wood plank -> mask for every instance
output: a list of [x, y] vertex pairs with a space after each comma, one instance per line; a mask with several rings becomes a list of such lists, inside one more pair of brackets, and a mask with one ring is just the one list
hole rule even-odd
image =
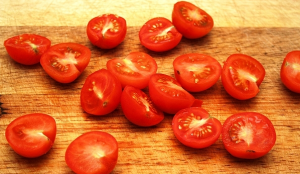
[[[26, 66], [14, 62], [7, 54], [4, 47], [0, 47], [0, 106], [1, 110], [0, 121], [0, 150], [2, 154], [0, 158], [0, 173], [33, 173], [37, 171], [41, 173], [72, 173], [64, 161], [64, 152], [71, 141], [84, 132], [95, 130], [105, 131], [115, 136], [119, 143], [119, 159], [113, 173], [190, 173], [201, 172], [210, 173], [214, 172], [233, 173], [295, 173], [299, 172], [300, 138], [300, 95], [290, 91], [281, 83], [279, 73], [283, 59], [288, 52], [300, 48], [300, 28], [260, 28], [242, 27], [238, 28], [226, 27], [215, 27], [210, 34], [201, 39], [193, 40], [183, 39], [175, 49], [164, 53], [156, 53], [148, 50], [141, 46], [138, 36], [139, 27], [129, 27], [125, 41], [115, 49], [107, 50], [98, 49], [90, 44], [85, 33], [85, 27], [0, 27], [0, 42], [9, 37], [23, 33], [36, 33], [47, 37], [55, 44], [63, 42], [76, 42], [85, 45], [91, 49], [92, 53], [91, 61], [84, 73], [75, 81], [69, 84], [61, 84], [54, 81], [45, 73], [40, 65]], [[245, 101], [238, 101], [229, 96], [224, 89], [220, 80], [211, 88], [199, 93], [192, 93], [195, 97], [204, 101], [203, 106], [213, 116], [217, 118], [223, 123], [227, 117], [237, 112], [252, 111], [259, 112], [270, 118], [274, 125], [277, 133], [277, 142], [269, 154], [257, 160], [243, 160], [232, 157], [223, 147], [221, 138], [209, 148], [197, 150], [183, 146], [174, 136], [171, 127], [172, 115], [166, 115], [165, 119], [159, 125], [149, 128], [140, 128], [128, 122], [119, 107], [112, 113], [102, 117], [93, 117], [85, 113], [81, 108], [79, 99], [80, 91], [86, 77], [93, 72], [105, 67], [106, 61], [115, 57], [124, 57], [133, 51], [142, 51], [148, 53], [156, 59], [158, 66], [158, 72], [173, 76], [172, 61], [179, 55], [193, 52], [207, 54], [215, 58], [221, 63], [225, 61], [230, 54], [237, 53], [242, 53], [250, 55], [260, 61], [266, 69], [266, 77], [260, 87], [261, 91], [255, 98]], [[57, 138], [53, 147], [48, 154], [36, 159], [26, 159], [15, 154], [6, 141], [4, 135], [6, 126], [18, 116], [35, 112], [45, 113], [54, 117], [57, 123]]]

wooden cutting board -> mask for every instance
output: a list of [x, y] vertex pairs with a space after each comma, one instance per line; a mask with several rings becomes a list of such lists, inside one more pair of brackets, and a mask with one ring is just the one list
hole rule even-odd
[[[148, 50], [140, 44], [138, 34], [140, 27], [129, 27], [125, 41], [115, 49], [107, 50], [102, 50], [91, 45], [85, 33], [85, 27], [0, 27], [0, 42], [3, 43], [6, 38], [25, 33], [34, 33], [48, 37], [55, 44], [65, 42], [75, 42], [85, 45], [91, 49], [92, 53], [91, 60], [87, 68], [79, 78], [70, 84], [60, 84], [49, 77], [44, 71], [40, 65], [26, 66], [14, 62], [7, 53], [3, 45], [0, 46], [0, 159], [0, 173], [72, 173], [64, 161], [64, 156], [67, 146], [77, 137], [85, 132], [99, 130], [112, 134], [117, 140], [119, 144], [119, 159], [113, 173], [203, 173], [221, 172], [226, 173], [299, 173], [300, 155], [300, 95], [290, 91], [280, 82], [280, 68], [285, 55], [290, 51], [300, 49], [300, 28], [214, 28], [211, 33], [203, 38], [195, 40], [183, 39], [175, 49], [164, 53], [156, 53]], [[245, 101], [241, 101], [234, 99], [225, 92], [220, 79], [212, 88], [205, 91], [192, 94], [197, 98], [203, 100], [203, 108], [223, 123], [231, 115], [239, 112], [252, 111], [259, 112], [267, 116], [275, 126], [277, 137], [276, 143], [272, 150], [264, 157], [254, 160], [243, 160], [231, 156], [225, 149], [220, 137], [216, 143], [206, 149], [194, 149], [183, 146], [174, 136], [171, 127], [172, 115], [166, 115], [164, 120], [157, 126], [149, 128], [141, 128], [130, 123], [124, 116], [120, 107], [112, 113], [102, 117], [91, 116], [82, 110], [79, 99], [82, 86], [87, 76], [93, 72], [106, 67], [107, 60], [116, 57], [124, 57], [133, 51], [140, 51], [148, 53], [158, 62], [158, 73], [163, 73], [173, 76], [172, 62], [177, 56], [187, 53], [198, 53], [207, 54], [215, 58], [222, 64], [230, 54], [241, 53], [249, 55], [260, 61], [266, 69], [266, 76], [260, 87], [260, 92], [255, 98]], [[57, 137], [53, 148], [44, 156], [34, 159], [26, 159], [16, 154], [10, 147], [5, 138], [5, 129], [11, 121], [22, 115], [36, 112], [48, 114], [54, 117], [57, 123]]]

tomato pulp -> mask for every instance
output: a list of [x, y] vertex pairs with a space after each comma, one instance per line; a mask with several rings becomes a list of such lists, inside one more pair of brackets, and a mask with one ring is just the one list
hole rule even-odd
[[259, 113], [253, 112], [244, 112], [242, 113], [238, 113], [231, 116], [227, 118], [223, 125], [222, 133], [222, 137], [223, 143], [227, 151], [232, 155], [239, 158], [249, 159], [253, 159], [261, 157], [268, 153], [274, 145], [276, 141], [276, 133], [273, 125], [269, 119], [265, 116]]
[[4, 45], [8, 53], [13, 60], [21, 64], [27, 65], [31, 65], [39, 63], [40, 61], [41, 56], [43, 55], [45, 51], [49, 49], [51, 45], [51, 41], [48, 39], [46, 37], [34, 34], [23, 34], [21, 35], [12, 37], [12, 38], [7, 39], [4, 43]]

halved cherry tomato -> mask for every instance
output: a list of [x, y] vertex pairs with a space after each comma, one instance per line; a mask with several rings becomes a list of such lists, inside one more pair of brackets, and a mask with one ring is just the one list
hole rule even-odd
[[170, 114], [174, 114], [178, 112], [179, 110], [190, 107], [194, 104], [195, 100], [195, 99], [190, 93], [183, 89], [179, 83], [172, 77], [164, 74], [155, 74], [150, 77], [149, 86], [149, 94], [151, 99], [156, 106], [163, 111]]
[[134, 124], [145, 127], [156, 125], [161, 122], [164, 118], [164, 113], [154, 106], [154, 105], [151, 100], [144, 92], [139, 89], [135, 88], [131, 86], [126, 86], [123, 91], [122, 93], [121, 100], [121, 106], [124, 114], [127, 119]]
[[300, 51], [292, 51], [287, 54], [282, 64], [281, 68], [280, 77], [281, 75], [281, 80], [286, 87], [292, 91], [298, 93], [300, 93]]
[[226, 91], [233, 97], [240, 100], [246, 100], [255, 97], [259, 91], [259, 87], [263, 80], [265, 76], [265, 70], [261, 63], [255, 59], [249, 56], [242, 54], [234, 54], [230, 56], [225, 62], [222, 70], [221, 77], [222, 83]]
[[34, 114], [29, 114], [21, 116], [12, 121], [7, 127], [5, 133], [6, 138], [9, 144], [14, 151], [18, 154], [25, 157], [29, 158], [33, 158], [41, 156], [45, 154], [50, 150], [54, 143], [56, 135], [56, 123], [53, 117], [45, 114], [37, 113], [32, 113]]
[[202, 37], [208, 34], [212, 29], [214, 25], [214, 22], [212, 17], [207, 13], [203, 10], [191, 3], [185, 1], [182, 1], [175, 3], [172, 14], [172, 21], [177, 30], [185, 37], [190, 39], [194, 39]]
[[50, 47], [51, 43], [51, 41], [45, 37], [39, 35], [31, 34], [23, 34], [21, 35], [15, 36], [6, 40], [4, 43], [4, 45], [8, 53], [12, 59], [21, 64], [28, 65], [32, 65], [40, 62], [40, 59], [44, 52]]
[[182, 87], [188, 91], [193, 92], [198, 92], [203, 91], [209, 88], [215, 84], [218, 80], [220, 77], [222, 68], [219, 62], [215, 59], [214, 58], [207, 55], [194, 53], [189, 53], [191, 54], [185, 54], [178, 57], [173, 61], [174, 73], [177, 80], [182, 86]]
[[106, 65], [108, 71], [118, 78], [121, 83], [123, 88], [127, 85], [129, 85], [135, 87], [139, 89], [142, 89], [148, 86], [149, 80], [151, 75], [155, 74], [157, 70], [157, 65], [155, 60], [149, 55], [145, 53], [141, 52], [131, 52], [127, 57], [123, 58], [115, 58], [108, 61]]
[[95, 115], [105, 115], [115, 110], [119, 104], [120, 102], [121, 97], [122, 89], [121, 85], [117, 78], [113, 76], [110, 72], [105, 69], [101, 69], [93, 73], [87, 77], [83, 86], [81, 90], [80, 101], [81, 99], [81, 105], [82, 107], [87, 113]]
[[245, 112], [241, 113], [237, 113], [227, 118], [223, 125], [222, 134], [222, 139], [226, 150], [232, 155], [239, 158], [249, 159], [253, 159], [261, 157], [268, 153], [274, 145], [276, 141], [276, 133], [273, 125], [269, 119], [265, 116], [259, 113], [253, 112]]
[[117, 163], [118, 157], [118, 143], [114, 137], [110, 134], [105, 132], [97, 131], [93, 131], [85, 133], [78, 137], [73, 141], [71, 143], [68, 147], [65, 154], [65, 160], [70, 169], [76, 173], [85, 174], [109, 174], [114, 168]]
[[209, 146], [215, 143], [221, 134], [222, 128], [221, 122], [215, 118], [210, 116], [208, 112], [202, 108], [198, 107], [192, 107], [183, 109], [176, 113], [176, 114], [173, 118], [172, 127], [174, 134], [179, 141], [183, 144], [189, 147], [196, 148], [204, 148]]
[[102, 15], [94, 18], [90, 20], [87, 26], [87, 35], [91, 43], [96, 46], [103, 49], [110, 49], [115, 47], [119, 45], [125, 38], [127, 30], [126, 20], [123, 18], [114, 14], [104, 14]]
[[40, 62], [43, 68], [49, 76], [53, 78], [55, 80], [61, 83], [69, 83], [73, 81], [82, 73], [89, 63], [91, 55], [91, 53], [90, 49], [83, 45], [82, 45], [75, 43], [61, 43], [50, 47], [43, 55], [41, 58]]
[[150, 20], [145, 23], [142, 27], [139, 32], [139, 36], [141, 44], [150, 50], [158, 52], [162, 52], [170, 50], [179, 44], [180, 41], [182, 37], [182, 34], [178, 32], [176, 28], [173, 26], [172, 22], [165, 18], [161, 17], [157, 17]]

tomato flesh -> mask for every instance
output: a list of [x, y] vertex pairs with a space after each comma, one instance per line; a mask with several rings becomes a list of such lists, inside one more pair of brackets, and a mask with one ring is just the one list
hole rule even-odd
[[126, 21], [125, 19], [119, 16], [112, 14], [104, 14], [102, 15], [94, 18], [90, 20], [87, 26], [87, 35], [92, 44], [100, 48], [105, 49], [111, 49], [119, 45], [125, 38], [127, 32], [127, 28]]
[[174, 73], [177, 80], [182, 86], [182, 87], [188, 91], [193, 92], [198, 92], [203, 91], [209, 88], [215, 84], [218, 80], [220, 77], [222, 68], [219, 62], [215, 59], [207, 55], [199, 54], [195, 53], [191, 53], [189, 54], [185, 54], [178, 57], [173, 61]]
[[70, 169], [76, 173], [85, 174], [99, 174], [97, 173], [105, 174], [109, 174], [114, 168], [117, 163], [118, 155], [118, 143], [114, 137], [108, 133], [99, 131], [88, 132], [83, 134], [75, 139], [75, 140], [71, 142], [66, 151], [65, 156], [65, 160]]
[[222, 137], [223, 143], [227, 151], [232, 155], [239, 158], [249, 159], [253, 159], [261, 157], [268, 153], [274, 145], [276, 140], [276, 133], [273, 125], [269, 119], [265, 116], [259, 113], [253, 112], [244, 112], [242, 113], [238, 113], [231, 116], [227, 118], [223, 125], [222, 133]]
[[186, 108], [191, 107], [195, 101], [195, 99], [192, 95], [182, 88], [180, 84], [172, 77], [164, 74], [155, 74], [150, 77], [149, 86], [149, 94], [151, 99], [156, 106], [164, 112], [171, 114], [174, 114], [180, 110]]
[[280, 77], [281, 75], [281, 80], [286, 87], [292, 91], [298, 93], [300, 93], [300, 51], [292, 51], [287, 54], [282, 64], [281, 68]]
[[259, 87], [263, 80], [265, 76], [265, 70], [261, 63], [255, 59], [249, 56], [242, 54], [234, 54], [229, 56], [224, 64], [221, 75], [222, 84], [227, 92], [229, 94], [233, 97], [240, 100], [246, 100], [255, 97], [259, 91]]
[[179, 141], [183, 144], [190, 147], [195, 148], [204, 148], [209, 146], [216, 142], [220, 135], [221, 134], [222, 126], [219, 120], [210, 116], [208, 112], [202, 108], [198, 107], [192, 107], [183, 109], [176, 113], [176, 114], [173, 118], [172, 127], [174, 134]]
[[82, 108], [88, 113], [90, 114], [97, 115], [105, 115], [110, 113], [115, 110], [118, 106], [120, 102], [121, 97], [122, 89], [120, 82], [110, 73], [105, 69], [102, 69], [95, 72], [88, 76], [81, 90], [81, 92], [80, 99]]
[[127, 119], [134, 124], [145, 127], [153, 126], [158, 124], [164, 119], [164, 115], [163, 112], [156, 108], [150, 98], [144, 92], [139, 89], [135, 88], [131, 86], [126, 86], [123, 91], [122, 93], [121, 100], [121, 106], [124, 114]]
[[177, 30], [185, 37], [191, 39], [196, 39], [204, 36], [208, 34], [212, 29], [214, 25], [214, 23], [213, 18], [207, 13], [203, 10], [193, 4], [189, 2], [184, 1], [180, 1], [176, 3], [175, 2], [172, 14], [172, 21]]
[[39, 35], [31, 34], [23, 34], [21, 35], [15, 36], [6, 40], [4, 43], [4, 45], [8, 53], [13, 60], [21, 64], [27, 65], [31, 65], [36, 64], [40, 62], [40, 59], [43, 54], [51, 45], [51, 41], [45, 37]]
[[149, 82], [150, 76], [156, 73], [157, 69], [157, 65], [155, 60], [149, 55], [145, 53], [141, 52], [131, 52], [127, 57], [123, 58], [115, 58], [108, 61], [107, 62], [106, 66], [108, 71], [118, 78], [123, 88], [127, 85], [129, 85], [139, 89], [142, 89], [147, 87]]
[[56, 123], [53, 117], [45, 114], [37, 113], [32, 113], [34, 114], [29, 114], [21, 116], [12, 121], [7, 127], [5, 133], [6, 138], [9, 144], [14, 151], [18, 154], [25, 157], [30, 158], [35, 158], [43, 155], [47, 153], [51, 148], [54, 143], [56, 135]]
[[167, 51], [172, 49], [179, 44], [180, 40], [181, 40], [182, 36], [168, 19], [162, 17], [158, 17], [150, 20], [145, 23], [140, 30], [139, 35], [140, 40], [141, 44], [150, 50], [157, 52], [162, 52]]

